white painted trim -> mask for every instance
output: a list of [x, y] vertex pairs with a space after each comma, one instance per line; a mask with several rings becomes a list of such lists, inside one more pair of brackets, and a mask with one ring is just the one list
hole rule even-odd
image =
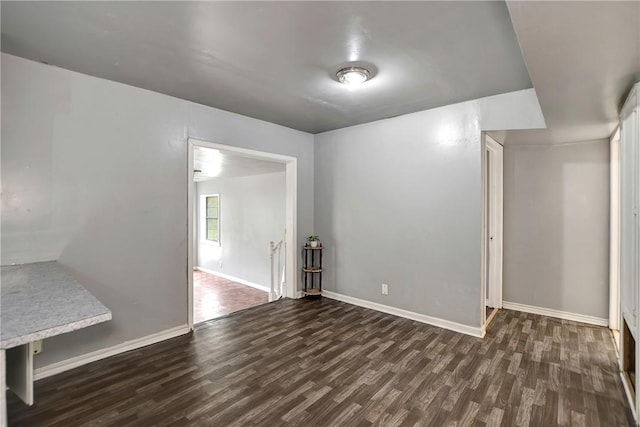
[[[640, 340], [638, 336], [640, 317], [635, 314], [640, 306], [640, 292], [638, 284], [640, 280], [640, 256], [639, 252], [640, 230], [640, 225], [637, 213], [640, 201], [640, 176], [640, 82], [636, 82], [632, 88], [621, 110], [619, 118], [620, 134], [620, 151], [619, 155], [620, 179], [620, 268], [620, 310], [622, 315], [619, 326], [623, 330], [625, 321], [635, 341], [635, 372], [640, 371]], [[633, 405], [640, 417], [640, 392], [636, 392]], [[625, 353], [625, 340], [623, 334], [620, 354], [622, 358]]]
[[98, 350], [82, 355], [74, 357], [36, 369], [34, 373], [34, 380], [39, 380], [86, 364], [150, 345], [189, 333], [191, 329], [186, 324], [163, 331], [125, 342], [106, 348]]
[[[245, 157], [261, 160], [262, 159], [268, 159], [282, 163], [287, 163], [296, 159], [295, 157], [250, 149], [235, 146], [216, 143], [198, 139], [196, 138], [188, 138], [189, 143], [198, 146], [215, 149], [229, 151], [236, 153], [241, 154]], [[191, 173], [191, 178], [194, 178]]]
[[637, 425], [638, 420], [637, 415], [635, 404], [635, 396], [633, 391], [630, 386], [628, 376], [622, 371], [619, 372], [623, 385], [624, 391], [629, 403], [629, 407], [631, 408], [634, 419]]
[[485, 329], [496, 316], [498, 311], [501, 309], [497, 308], [493, 308], [491, 313], [487, 318], [487, 320], [485, 324]]
[[481, 222], [481, 252], [480, 275], [480, 297], [481, 301], [480, 308], [480, 323], [483, 334], [486, 329], [486, 310], [487, 288], [487, 253], [486, 249], [487, 245], [487, 210], [488, 210], [486, 170], [488, 153], [486, 147], [486, 134], [483, 134], [481, 141]]
[[6, 364], [5, 360], [6, 358], [5, 353], [5, 349], [0, 349], [0, 427], [4, 427], [8, 425], [7, 421], [6, 398]]
[[196, 194], [196, 186], [193, 180], [194, 160], [194, 144], [189, 140], [188, 144], [187, 187], [187, 272], [187, 297], [188, 301], [187, 322], [190, 331], [194, 329], [193, 277], [194, 261], [195, 254], [194, 251], [194, 236], [195, 232], [194, 215], [194, 202]]
[[580, 322], [600, 326], [608, 326], [608, 319], [592, 316], [546, 308], [504, 301], [503, 302], [503, 308], [551, 317]]
[[490, 302], [489, 306], [496, 308], [502, 308], [502, 290], [503, 286], [502, 281], [503, 257], [503, 147], [496, 141], [488, 135], [486, 135], [486, 148], [491, 153], [493, 158], [492, 167], [490, 171], [492, 180], [491, 185], [493, 199], [489, 201], [492, 214], [491, 218], [493, 234], [494, 255], [490, 261], [490, 275], [493, 279], [489, 286], [489, 296]]
[[270, 292], [270, 287], [262, 285], [252, 282], [239, 278], [202, 267], [196, 266], [195, 269], [206, 273], [221, 277], [225, 279], [233, 281], [268, 293]]
[[284, 297], [295, 298], [300, 298], [298, 284], [298, 271], [297, 214], [297, 197], [298, 191], [297, 182], [297, 173], [298, 167], [296, 158], [292, 158], [286, 165], [285, 192], [286, 192], [285, 209], [286, 220], [285, 237], [285, 274]]
[[481, 328], [462, 324], [422, 314], [377, 303], [352, 297], [329, 291], [322, 289], [322, 296], [354, 305], [375, 310], [381, 312], [413, 320], [456, 332], [481, 338], [485, 335]]
[[[486, 334], [486, 330], [491, 322], [495, 317], [499, 309], [501, 308], [489, 307], [489, 302], [487, 298], [486, 302], [485, 307], [484, 307], [486, 319], [484, 323], [483, 323], [481, 327], [484, 335], [485, 332]], [[487, 307], [492, 308], [492, 313], [488, 316], [486, 316], [486, 311]]]
[[618, 128], [611, 137], [610, 144], [610, 235], [609, 298], [609, 327], [613, 330], [620, 330], [620, 219], [620, 130]]

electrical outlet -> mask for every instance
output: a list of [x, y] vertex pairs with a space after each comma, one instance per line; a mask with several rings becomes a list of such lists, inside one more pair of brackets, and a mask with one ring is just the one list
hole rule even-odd
[[382, 283], [381, 290], [382, 295], [388, 295], [389, 293], [388, 284], [384, 283]]
[[43, 347], [42, 340], [36, 340], [38, 341], [34, 341], [32, 346], [33, 350], [33, 354], [35, 355], [39, 354], [43, 351]]

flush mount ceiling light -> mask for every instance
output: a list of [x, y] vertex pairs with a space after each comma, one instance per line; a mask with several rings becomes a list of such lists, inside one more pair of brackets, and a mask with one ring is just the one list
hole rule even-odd
[[360, 67], [347, 67], [339, 70], [336, 74], [338, 81], [343, 84], [350, 86], [355, 86], [359, 85], [363, 83], [369, 79], [371, 75], [370, 71], [364, 68]]

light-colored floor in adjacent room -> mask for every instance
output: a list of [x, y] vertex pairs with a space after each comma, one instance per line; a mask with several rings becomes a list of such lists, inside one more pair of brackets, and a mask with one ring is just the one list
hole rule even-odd
[[195, 270], [193, 278], [193, 284], [194, 296], [193, 300], [194, 308], [194, 323], [199, 323], [268, 302], [268, 293], [248, 286], [207, 273]]

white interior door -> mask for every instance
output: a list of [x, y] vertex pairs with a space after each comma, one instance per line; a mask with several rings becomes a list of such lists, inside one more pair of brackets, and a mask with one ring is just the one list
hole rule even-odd
[[503, 250], [503, 146], [487, 135], [486, 140], [489, 180], [487, 188], [488, 190], [488, 222], [487, 234], [488, 244], [488, 302], [490, 307], [498, 308], [502, 308], [502, 272]]
[[[621, 334], [620, 347], [620, 365], [623, 371], [623, 384], [629, 400], [636, 403], [632, 407], [635, 417], [640, 406], [640, 393], [636, 388], [637, 381], [632, 382], [629, 374], [632, 369], [634, 374], [640, 371], [640, 347], [638, 307], [640, 303], [640, 219], [639, 215], [640, 209], [640, 101], [638, 93], [640, 86], [637, 82], [630, 93], [621, 111], [619, 150], [619, 213], [619, 277], [619, 295], [621, 315], [618, 319]], [[625, 330], [625, 323], [628, 328], [628, 334]], [[635, 367], [631, 362], [635, 359]], [[635, 348], [627, 348], [633, 346], [635, 341]]]
[[485, 275], [484, 279], [485, 285], [483, 295], [486, 299], [485, 305], [494, 308], [502, 308], [502, 271], [503, 249], [503, 146], [489, 136], [485, 134], [484, 155], [484, 194], [485, 200], [484, 253]]
[[639, 188], [638, 184], [639, 174], [638, 158], [640, 157], [636, 140], [637, 130], [637, 110], [635, 109], [622, 119], [620, 138], [620, 264], [620, 297], [622, 314], [634, 339], [639, 342], [637, 332], [638, 278], [638, 265], [636, 258], [638, 252], [638, 198]]

